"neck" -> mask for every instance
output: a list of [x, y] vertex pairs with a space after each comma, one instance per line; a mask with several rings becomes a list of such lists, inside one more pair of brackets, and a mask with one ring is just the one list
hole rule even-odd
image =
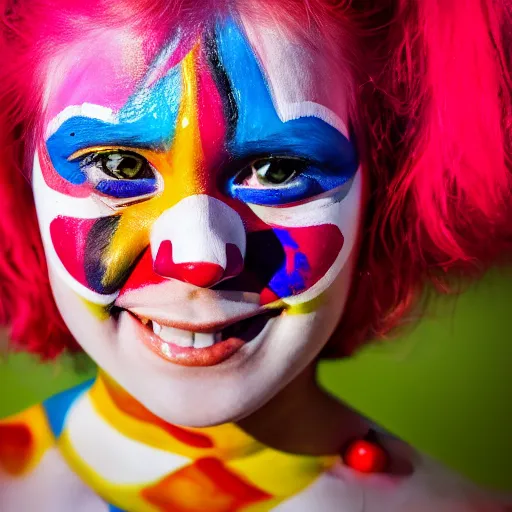
[[[223, 438], [229, 428], [231, 439], [237, 430], [236, 438], [238, 443], [245, 444], [259, 443], [279, 451], [305, 455], [325, 455], [338, 454], [350, 439], [366, 434], [368, 428], [360, 416], [328, 394], [318, 386], [315, 376], [315, 367], [311, 365], [265, 405], [247, 417], [236, 422], [237, 429], [234, 424], [200, 429], [185, 428], [170, 424], [156, 416], [138, 402], [107, 376], [100, 373], [95, 384], [89, 392], [100, 413], [111, 423], [122, 431], [129, 428], [132, 434], [138, 434], [139, 441], [145, 442], [145, 429], [152, 432], [159, 430], [185, 443], [204, 448], [209, 444], [208, 438], [220, 434]], [[154, 439], [154, 433], [148, 437]]]
[[268, 403], [246, 418], [238, 422], [238, 426], [263, 444], [282, 451], [311, 455], [339, 454], [349, 440], [367, 434], [368, 426], [360, 416], [319, 387], [316, 381], [316, 366], [312, 365], [305, 370]]
[[172, 425], [154, 415], [105, 375], [100, 375], [85, 395], [81, 395], [69, 415], [60, 444], [61, 451], [72, 468], [100, 494], [122, 509], [146, 509], [148, 502], [167, 510], [182, 510], [176, 500], [186, 504], [188, 510], [205, 510], [221, 501], [231, 504], [229, 510], [238, 510], [245, 506], [264, 503], [266, 511], [303, 490], [339, 461], [340, 429], [346, 429], [342, 420], [347, 417], [346, 410], [318, 388], [307, 372], [263, 408], [238, 423], [198, 429]]

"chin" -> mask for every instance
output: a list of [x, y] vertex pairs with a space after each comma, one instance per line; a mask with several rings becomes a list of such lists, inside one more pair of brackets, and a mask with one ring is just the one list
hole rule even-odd
[[[231, 390], [227, 387], [220, 384], [218, 388], [214, 387], [207, 393], [199, 394], [192, 387], [182, 386], [180, 397], [167, 399], [162, 396], [158, 396], [149, 389], [144, 389], [134, 386], [130, 392], [139, 402], [144, 404], [152, 413], [169, 423], [185, 427], [200, 428], [209, 427], [236, 422], [250, 415], [257, 410], [274, 396], [272, 390], [259, 389], [249, 393], [241, 393], [239, 389]], [[169, 387], [175, 389], [180, 387], [168, 382]]]

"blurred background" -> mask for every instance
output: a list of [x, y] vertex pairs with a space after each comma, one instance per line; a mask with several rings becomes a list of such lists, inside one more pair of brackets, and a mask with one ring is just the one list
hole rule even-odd
[[[480, 485], [503, 491], [512, 491], [512, 271], [494, 271], [456, 297], [437, 298], [431, 302], [422, 320], [397, 339], [367, 347], [350, 359], [322, 362], [319, 369], [319, 381], [332, 393], [409, 443], [445, 463]], [[0, 419], [93, 376], [95, 372], [94, 365], [84, 355], [74, 358], [64, 357], [50, 364], [42, 364], [28, 355], [9, 353], [5, 332], [0, 339], [0, 346], [4, 348], [0, 362]]]

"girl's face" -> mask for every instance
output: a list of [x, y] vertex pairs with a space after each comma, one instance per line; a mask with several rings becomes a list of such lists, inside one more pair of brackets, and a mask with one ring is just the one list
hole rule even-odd
[[46, 95], [44, 140], [40, 140], [34, 162], [33, 185], [52, 286], [59, 309], [74, 336], [102, 369], [157, 415], [173, 423], [200, 427], [242, 418], [266, 403], [313, 360], [331, 335], [340, 318], [349, 288], [362, 207], [362, 177], [355, 148], [347, 133], [346, 97], [348, 80], [338, 64], [340, 58], [319, 45], [312, 50], [276, 22], [263, 26], [243, 18], [221, 20], [192, 34], [177, 30], [174, 34], [137, 33], [119, 29], [103, 30], [71, 45], [49, 68]]

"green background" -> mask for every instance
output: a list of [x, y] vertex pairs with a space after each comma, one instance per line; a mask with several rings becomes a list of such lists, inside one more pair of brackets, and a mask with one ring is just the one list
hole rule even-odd
[[[442, 297], [432, 301], [421, 322], [400, 338], [366, 348], [350, 359], [322, 363], [319, 370], [320, 381], [329, 390], [389, 430], [425, 452], [439, 459], [481, 485], [501, 490], [512, 491], [512, 339], [510, 325], [512, 314], [512, 272], [495, 271], [455, 298]], [[0, 366], [0, 417], [10, 414], [94, 375], [94, 367], [83, 357], [74, 361], [64, 358], [50, 365], [42, 365], [25, 355], [9, 355]]]

